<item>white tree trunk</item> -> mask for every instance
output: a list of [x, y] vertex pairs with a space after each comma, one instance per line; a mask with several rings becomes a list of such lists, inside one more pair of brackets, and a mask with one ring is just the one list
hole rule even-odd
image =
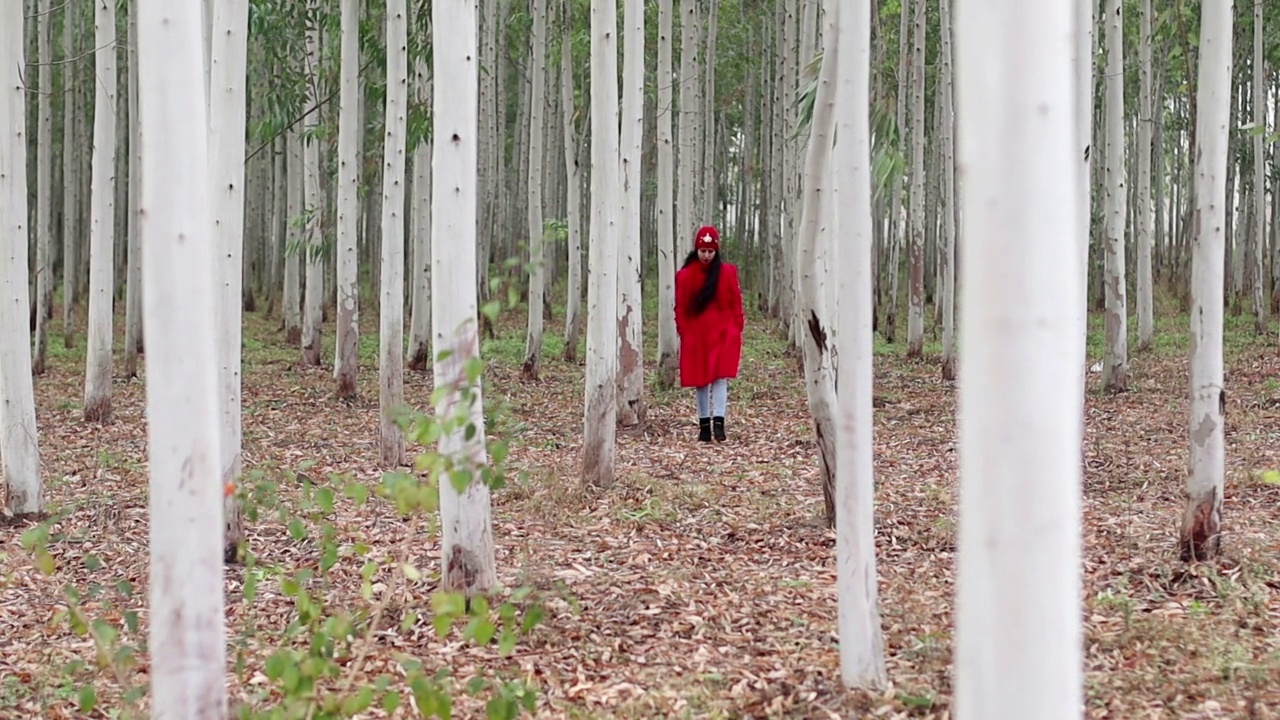
[[[213, 239], [217, 251], [215, 269], [218, 293], [216, 313], [221, 442], [222, 479], [225, 485], [238, 482], [242, 468], [241, 365], [244, 220], [246, 73], [249, 0], [212, 0], [213, 7], [208, 128], [208, 141]], [[243, 538], [238, 504], [231, 494], [225, 500], [227, 559], [232, 561]]]
[[[301, 249], [305, 271], [305, 285], [302, 335], [301, 339], [302, 361], [304, 365], [319, 366], [321, 362], [321, 325], [323, 320], [325, 272], [322, 226], [324, 197], [320, 177], [320, 140], [316, 135], [320, 120], [318, 112], [312, 112], [304, 118], [303, 162], [304, 206], [302, 211], [306, 221], [303, 243]], [[320, 51], [320, 28], [316, 26], [307, 30], [306, 49], [310, 80], [308, 84], [312, 89], [309, 96], [311, 104], [319, 103], [322, 99], [318, 94]], [[309, 0], [313, 6], [317, 0]]]
[[529, 271], [528, 316], [525, 354], [522, 366], [522, 375], [529, 380], [538, 378], [543, 338], [546, 274], [544, 246], [542, 176], [545, 103], [547, 0], [530, 0], [530, 10], [533, 20], [530, 41], [531, 53], [530, 70], [528, 148], [529, 155], [526, 180], [527, 227], [529, 240]]
[[1216, 556], [1220, 550], [1221, 514], [1225, 474], [1223, 334], [1225, 226], [1229, 211], [1225, 187], [1229, 148], [1228, 141], [1232, 118], [1232, 67], [1233, 1], [1227, 0], [1217, 3], [1202, 3], [1200, 45], [1198, 60], [1194, 206], [1191, 267], [1191, 396], [1189, 424], [1190, 456], [1186, 507], [1182, 520], [1180, 544], [1182, 560], [1204, 560]]
[[[1079, 187], [1077, 194], [1078, 232], [1076, 247], [1080, 281], [1086, 284], [1086, 293], [1076, 311], [1078, 332], [1083, 339], [1088, 337], [1088, 298], [1087, 291], [1090, 237], [1092, 220], [1092, 182], [1093, 132], [1095, 101], [1094, 64], [1096, 52], [1095, 35], [1095, 23], [1096, 2], [1082, 2], [1074, 4], [1076, 12], [1073, 17], [1073, 65], [1075, 73], [1076, 146], [1077, 160], [1081, 165], [1077, 180]], [[1082, 376], [1085, 370], [1083, 365], [1080, 369]], [[1080, 401], [1083, 405], [1084, 399], [1082, 394]]]
[[[481, 387], [477, 384], [466, 396], [462, 392], [469, 365], [480, 358], [477, 319], [477, 222], [478, 54], [476, 6], [472, 0], [436, 0], [432, 4], [433, 54], [435, 89], [433, 97], [432, 262], [437, 287], [431, 313], [436, 356], [433, 375], [436, 389], [446, 388], [435, 407], [438, 418], [453, 418], [464, 412], [476, 429], [469, 437], [461, 430], [441, 435], [439, 452], [476, 469], [473, 481], [461, 494], [446, 475], [440, 481], [443, 566], [443, 590], [483, 593], [496, 582], [490, 491], [477, 472], [487, 460]], [[468, 398], [469, 407], [458, 408]]]
[[909, 231], [909, 284], [907, 338], [907, 357], [919, 357], [923, 355], [924, 333], [925, 204], [925, 71], [924, 67], [926, 38], [925, 23], [928, 16], [924, 0], [916, 0], [912, 7], [913, 14], [912, 25], [913, 31], [911, 73], [911, 128], [910, 132], [911, 162], [908, 227]]
[[[1254, 130], [1253, 135], [1254, 167], [1253, 198], [1255, 203], [1253, 228], [1254, 234], [1252, 246], [1253, 291], [1252, 296], [1256, 332], [1261, 335], [1266, 334], [1270, 306], [1269, 287], [1264, 278], [1264, 251], [1266, 243], [1266, 180], [1265, 173], [1266, 155], [1262, 130], [1266, 127], [1267, 95], [1265, 65], [1262, 2], [1254, 2], [1253, 26], [1253, 76]], [[1273, 203], [1280, 203], [1280, 194], [1273, 185]], [[1280, 244], [1280, 240], [1273, 240], [1273, 243]]]
[[[413, 274], [411, 280], [413, 296], [410, 325], [410, 340], [407, 358], [409, 369], [423, 372], [431, 366], [431, 245], [432, 141], [424, 137], [414, 150], [411, 219], [413, 251], [412, 262]], [[417, 62], [415, 84], [419, 103], [432, 103], [433, 90], [429, 64], [421, 59]]]
[[358, 316], [359, 302], [357, 236], [360, 219], [360, 204], [358, 195], [361, 163], [359, 136], [363, 134], [364, 126], [360, 119], [360, 88], [359, 77], [360, 55], [359, 0], [340, 0], [341, 20], [341, 60], [339, 102], [337, 202], [337, 261], [336, 274], [337, 296], [336, 349], [335, 373], [337, 398], [350, 399], [356, 396], [359, 333]]
[[403, 380], [404, 341], [404, 228], [406, 144], [408, 97], [408, 80], [407, 15], [406, 0], [388, 0], [386, 7], [386, 93], [383, 184], [381, 269], [379, 398], [380, 414], [381, 460], [386, 467], [404, 464], [406, 441], [395, 419], [404, 401]]
[[1080, 229], [1075, 80], [1073, 4], [1044, 2], [1031, 10], [1019, 2], [957, 2], [955, 21], [957, 85], [956, 90], [962, 233], [961, 355], [959, 372], [960, 508], [957, 585], [955, 717], [959, 720], [1079, 719], [1083, 711], [1083, 643], [1081, 621], [1081, 463], [1084, 336], [1078, 332], [1077, 315], [1084, 288], [1077, 256]]
[[[79, 253], [83, 251], [80, 222], [80, 188], [82, 183], [80, 172], [80, 154], [64, 150], [75, 145], [77, 123], [83, 123], [77, 112], [76, 94], [68, 93], [64, 101], [62, 145], [63, 149], [63, 254], [62, 271], [63, 293], [63, 331], [64, 347], [70, 348], [73, 343], [73, 313], [77, 298], [78, 284]], [[75, 12], [79, 5], [63, 4], [63, 60], [76, 56], [74, 31], [76, 27]], [[74, 80], [74, 65], [66, 64], [63, 71], [64, 85]]]
[[33, 369], [36, 374], [44, 374], [48, 349], [48, 323], [52, 316], [53, 283], [52, 268], [52, 185], [53, 115], [52, 109], [53, 77], [51, 38], [53, 25], [50, 10], [50, 0], [39, 0], [38, 7], [40, 14], [36, 20], [37, 26], [39, 66], [37, 70], [38, 112], [37, 136], [36, 249], [36, 333]]
[[658, 367], [661, 382], [669, 388], [676, 384], [678, 370], [679, 340], [675, 323], [675, 274], [678, 261], [673, 222], [675, 173], [673, 139], [672, 135], [674, 107], [672, 60], [673, 0], [659, 0], [658, 20], [656, 145], [657, 149], [657, 174], [656, 229], [658, 273]]
[[1125, 233], [1127, 206], [1127, 187], [1125, 180], [1123, 42], [1122, 0], [1106, 0], [1106, 53], [1107, 59], [1104, 102], [1106, 147], [1104, 152], [1106, 185], [1105, 259], [1106, 349], [1104, 357], [1103, 382], [1107, 392], [1126, 391], [1128, 384], [1127, 316], [1125, 253]]
[[84, 405], [84, 418], [89, 421], [106, 422], [112, 417], [112, 329], [114, 290], [114, 225], [117, 73], [116, 68], [116, 16], [114, 0], [95, 0], [95, 65], [94, 72], [95, 104], [92, 157], [89, 320]]
[[1152, 83], [1152, 35], [1151, 0], [1142, 0], [1139, 15], [1140, 34], [1139, 41], [1139, 98], [1137, 140], [1137, 166], [1135, 228], [1137, 251], [1137, 279], [1138, 346], [1141, 351], [1150, 348], [1154, 335], [1152, 257], [1153, 243], [1154, 209], [1151, 203], [1151, 160], [1153, 149]]
[[619, 262], [618, 275], [619, 388], [619, 421], [624, 426], [631, 427], [643, 424], [646, 414], [644, 391], [640, 222], [642, 187], [641, 176], [645, 81], [645, 29], [643, 0], [624, 0], [624, 42], [622, 112], [619, 160], [622, 184], [618, 258]]
[[0, 168], [0, 232], [0, 498], [8, 499], [7, 505], [0, 502], [0, 514], [27, 514], [40, 512], [43, 506], [35, 409], [29, 324], [30, 301], [28, 279], [28, 218], [26, 100], [24, 82], [23, 3], [10, 2], [0, 5]]
[[564, 160], [566, 167], [566, 198], [568, 231], [568, 283], [565, 322], [565, 339], [564, 358], [569, 361], [576, 361], [581, 328], [582, 280], [581, 223], [581, 172], [578, 156], [579, 145], [575, 128], [574, 92], [571, 31], [566, 30], [561, 41], [561, 96], [564, 142]]
[[942, 98], [941, 140], [942, 144], [942, 189], [943, 231], [941, 257], [942, 282], [941, 293], [942, 315], [942, 375], [945, 380], [954, 381], [956, 377], [955, 275], [957, 216], [955, 172], [955, 121], [953, 79], [951, 0], [939, 0], [940, 26], [940, 54], [939, 85]]
[[282, 308], [283, 323], [287, 344], [300, 343], [302, 318], [301, 313], [301, 267], [306, 245], [306, 233], [302, 223], [304, 209], [304, 162], [303, 141], [299, 132], [293, 129], [286, 131], [287, 176], [286, 242], [283, 273]]
[[217, 282], [210, 268], [217, 264], [211, 208], [209, 143], [201, 57], [199, 5], [165, 0], [139, 0], [140, 115], [148, 134], [141, 176], [143, 280], [148, 290], [144, 299], [144, 329], [147, 334], [147, 421], [150, 474], [149, 509], [150, 525], [149, 640], [152, 717], [222, 718], [226, 712], [221, 512], [222, 479], [218, 356], [216, 346]]
[[887, 683], [878, 596], [874, 526], [873, 395], [873, 237], [870, 105], [870, 0], [831, 6], [826, 12], [836, 16], [836, 136], [832, 201], [835, 208], [835, 264], [842, 269], [836, 280], [840, 308], [836, 350], [842, 358], [837, 371], [843, 392], [838, 397], [836, 488], [836, 553], [839, 642], [842, 680], [847, 687], [880, 688]]
[[127, 260], [125, 312], [125, 378], [134, 378], [138, 377], [138, 361], [142, 346], [141, 258], [139, 216], [141, 163], [141, 126], [138, 107], [138, 64], [136, 50], [136, 40], [137, 0], [133, 0], [133, 6], [128, 17], [129, 49], [128, 77], [129, 89], [129, 139], [128, 146], [130, 155], [128, 185]]
[[834, 330], [830, 309], [825, 301], [829, 264], [819, 262], [820, 234], [831, 232], [823, 226], [831, 178], [831, 152], [835, 118], [834, 113], [836, 70], [839, 55], [831, 14], [826, 21], [824, 57], [818, 76], [813, 116], [805, 159], [802, 202], [795, 260], [798, 317], [803, 321], [802, 345], [808, 406], [813, 421], [818, 449], [826, 522], [833, 526], [835, 519], [834, 475], [836, 470], [835, 383], [831, 341]]
[[618, 362], [617, 277], [619, 242], [618, 210], [620, 206], [619, 137], [616, 19], [616, 0], [592, 0], [591, 5], [591, 205], [593, 209], [589, 242], [588, 325], [582, 478], [587, 485], [603, 487], [611, 485], [615, 478]]

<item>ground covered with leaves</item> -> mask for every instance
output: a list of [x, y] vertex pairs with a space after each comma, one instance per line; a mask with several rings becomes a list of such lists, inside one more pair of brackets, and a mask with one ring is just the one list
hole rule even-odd
[[[226, 568], [228, 685], [234, 708], [263, 710], [278, 702], [290, 672], [276, 650], [306, 647], [315, 637], [298, 628], [316, 615], [350, 613], [358, 640], [330, 651], [337, 674], [317, 686], [335, 697], [354, 698], [357, 687], [397, 687], [414, 668], [449, 671], [454, 717], [484, 717], [501, 695], [514, 708], [523, 686], [535, 693], [537, 718], [948, 717], [951, 682], [957, 474], [955, 387], [941, 380], [936, 355], [908, 362], [898, 346], [880, 347], [876, 394], [877, 546], [891, 688], [873, 696], [841, 690], [835, 641], [834, 534], [823, 526], [813, 444], [798, 367], [763, 320], [751, 321], [742, 375], [731, 387], [728, 443], [699, 445], [690, 391], [661, 391], [650, 370], [647, 421], [642, 432], [621, 434], [617, 483], [606, 490], [586, 490], [578, 482], [584, 368], [562, 360], [558, 339], [548, 338], [540, 381], [520, 381], [523, 331], [515, 316], [485, 346], [489, 432], [510, 444], [508, 485], [494, 493], [494, 531], [500, 580], [523, 618], [539, 608], [541, 619], [510, 648], [463, 637], [462, 620], [442, 640], [432, 620], [440, 537], [426, 517], [404, 518], [385, 500], [350, 491], [355, 483], [378, 487], [376, 313], [366, 312], [358, 402], [334, 400], [332, 369], [302, 367], [272, 320], [247, 315], [244, 384], [244, 451], [257, 516], [248, 527], [251, 562]], [[1229, 328], [1225, 558], [1192, 567], [1177, 561], [1175, 541], [1187, 461], [1186, 321], [1169, 320], [1154, 348], [1133, 357], [1131, 392], [1104, 397], [1090, 374], [1085, 447], [1086, 713], [1089, 718], [1280, 718], [1280, 488], [1264, 481], [1260, 471], [1280, 468], [1280, 360], [1272, 338], [1254, 339], [1245, 320]], [[0, 525], [0, 718], [120, 717], [122, 707], [146, 708], [147, 475], [143, 384], [117, 379], [114, 420], [104, 426], [82, 422], [83, 340], [70, 349], [55, 341], [52, 368], [36, 383], [49, 512], [46, 567], [22, 544], [31, 522]], [[421, 409], [429, 404], [431, 377], [407, 373], [406, 397]], [[416, 717], [407, 689], [393, 713], [382, 709], [382, 694], [359, 717]], [[405, 566], [423, 571], [398, 580]]]

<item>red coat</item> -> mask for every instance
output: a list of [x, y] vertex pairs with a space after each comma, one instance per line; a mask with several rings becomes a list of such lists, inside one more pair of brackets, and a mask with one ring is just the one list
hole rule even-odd
[[692, 303], [703, 285], [707, 266], [696, 260], [676, 273], [676, 326], [681, 339], [680, 358], [680, 381], [682, 387], [700, 387], [721, 378], [735, 378], [740, 364], [744, 318], [742, 300], [737, 268], [731, 264], [722, 262], [715, 298], [700, 315], [691, 315]]

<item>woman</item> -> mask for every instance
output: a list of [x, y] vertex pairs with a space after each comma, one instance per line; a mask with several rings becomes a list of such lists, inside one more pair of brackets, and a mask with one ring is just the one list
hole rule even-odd
[[710, 442], [713, 436], [718, 443], [726, 440], [725, 419], [727, 400], [727, 379], [736, 377], [740, 363], [744, 317], [737, 267], [721, 259], [718, 230], [712, 226], [704, 226], [697, 231], [693, 249], [676, 275], [676, 324], [681, 343], [680, 356], [681, 387], [695, 387], [699, 424], [699, 441]]

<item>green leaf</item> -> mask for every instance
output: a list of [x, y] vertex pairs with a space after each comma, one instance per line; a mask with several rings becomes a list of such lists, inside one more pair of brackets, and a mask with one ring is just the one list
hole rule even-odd
[[101, 568], [103, 564], [100, 558], [94, 554], [89, 554], [84, 557], [83, 561], [86, 568], [91, 571], [95, 571]]
[[367, 501], [369, 493], [369, 489], [365, 484], [357, 482], [350, 482], [344, 488], [344, 495], [352, 500], [359, 506], [363, 506]]
[[373, 689], [367, 686], [362, 688], [355, 694], [347, 697], [342, 704], [342, 712], [348, 716], [362, 712], [370, 707], [373, 701]]
[[96, 706], [96, 692], [92, 684], [79, 688], [78, 693], [78, 708], [81, 713], [88, 714], [92, 712]]
[[283, 677], [286, 668], [291, 664], [292, 660], [285, 650], [279, 650], [268, 657], [264, 667], [267, 677], [271, 680], [276, 681]]
[[334, 510], [334, 506], [335, 494], [331, 488], [327, 487], [320, 487], [316, 493], [316, 499], [322, 511], [326, 514], [331, 514]]
[[394, 714], [401, 703], [401, 697], [398, 691], [390, 691], [382, 698], [382, 709], [389, 714]]

